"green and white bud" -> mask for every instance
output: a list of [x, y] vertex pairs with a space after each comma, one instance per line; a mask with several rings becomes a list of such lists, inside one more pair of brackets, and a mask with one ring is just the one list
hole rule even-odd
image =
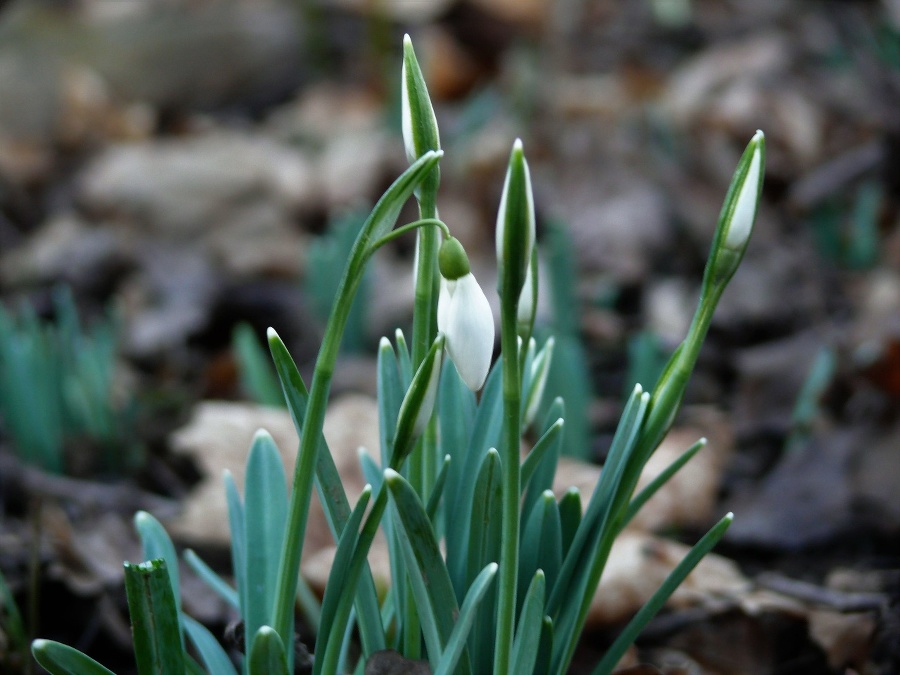
[[498, 265], [498, 289], [502, 303], [513, 302], [517, 307], [531, 260], [535, 237], [535, 212], [529, 168], [525, 158], [521, 140], [517, 139], [514, 144], [511, 153], [498, 212], [496, 231], [496, 249]]
[[428, 151], [441, 149], [437, 122], [426, 84], [414, 51], [411, 39], [407, 33], [404, 37], [401, 76], [402, 93], [401, 98], [401, 115], [402, 131], [407, 157], [412, 163]]
[[533, 247], [531, 260], [528, 266], [523, 286], [520, 295], [517, 310], [517, 333], [521, 336], [529, 337], [532, 333], [538, 304], [538, 267], [537, 254]]
[[746, 249], [756, 217], [762, 189], [765, 166], [765, 138], [762, 131], [757, 131], [745, 150], [737, 167], [723, 205], [707, 269], [708, 282], [716, 286], [723, 286], [730, 280], [740, 263]]
[[530, 385], [524, 403], [524, 412], [522, 420], [523, 428], [528, 428], [534, 420], [542, 400], [549, 374], [555, 342], [554, 338], [550, 336], [541, 350], [535, 357], [530, 368]]
[[417, 370], [401, 404], [394, 439], [394, 446], [390, 464], [394, 467], [399, 467], [424, 432], [426, 426], [433, 412], [439, 383], [445, 339], [443, 335], [439, 334]]

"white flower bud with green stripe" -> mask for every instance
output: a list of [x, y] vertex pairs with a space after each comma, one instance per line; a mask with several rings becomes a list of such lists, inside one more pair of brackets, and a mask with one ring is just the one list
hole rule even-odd
[[512, 302], [517, 308], [531, 260], [535, 237], [535, 212], [529, 168], [525, 158], [521, 140], [517, 139], [514, 143], [509, 162], [498, 212], [496, 231], [496, 249], [498, 264], [498, 288], [502, 303]]
[[739, 162], [724, 202], [707, 268], [707, 283], [722, 287], [730, 280], [740, 263], [751, 235], [758, 208], [762, 189], [765, 166], [765, 138], [762, 131], [757, 131], [745, 150]]
[[403, 40], [403, 57], [401, 75], [401, 115], [402, 131], [407, 157], [411, 163], [428, 151], [440, 149], [439, 133], [435, 115], [425, 82], [408, 33]]
[[550, 336], [541, 350], [535, 357], [530, 368], [530, 384], [524, 402], [524, 410], [522, 422], [524, 428], [528, 428], [534, 420], [542, 400], [549, 374], [555, 342], [554, 338]]
[[394, 445], [390, 465], [398, 468], [424, 432], [426, 426], [433, 412], [439, 383], [445, 339], [443, 335], [439, 334], [417, 370], [401, 404], [394, 439]]
[[446, 349], [460, 376], [469, 389], [477, 392], [483, 385], [491, 365], [495, 335], [493, 316], [487, 298], [471, 272], [467, 255], [457, 239], [449, 237], [441, 246], [439, 253], [439, 266], [442, 278], [437, 311], [438, 330], [446, 337]]

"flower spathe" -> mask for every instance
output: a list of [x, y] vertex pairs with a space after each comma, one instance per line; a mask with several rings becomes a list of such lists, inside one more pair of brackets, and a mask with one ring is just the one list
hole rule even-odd
[[473, 275], [469, 272], [455, 280], [441, 279], [437, 316], [438, 330], [446, 336], [445, 347], [461, 378], [469, 389], [476, 392], [483, 386], [491, 365], [495, 337], [493, 316], [487, 298]]

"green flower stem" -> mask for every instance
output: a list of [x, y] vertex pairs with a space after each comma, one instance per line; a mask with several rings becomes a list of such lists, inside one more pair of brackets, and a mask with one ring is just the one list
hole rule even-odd
[[[438, 225], [418, 228], [418, 249], [411, 357], [414, 371], [422, 362], [437, 334], [437, 308], [438, 286], [437, 259], [439, 240]], [[410, 483], [425, 503], [428, 499], [427, 487], [432, 481], [428, 480], [426, 470], [433, 462], [426, 461], [426, 457], [437, 453], [434, 437], [427, 433], [417, 444], [408, 461], [408, 475]], [[412, 659], [418, 654], [421, 641], [421, 629], [413, 598], [412, 588], [408, 587], [405, 596], [407, 600], [404, 616], [404, 648], [413, 650], [405, 654]], [[438, 173], [436, 168], [430, 177], [423, 182], [417, 196], [419, 205], [420, 221], [432, 221], [437, 222], [436, 196], [438, 184]]]
[[319, 440], [323, 427], [329, 391], [343, 332], [347, 322], [354, 297], [362, 278], [365, 266], [377, 247], [372, 244], [381, 240], [393, 226], [401, 207], [415, 187], [422, 182], [423, 174], [434, 168], [442, 153], [428, 152], [399, 177], [375, 206], [357, 240], [338, 288], [333, 309], [326, 327], [313, 375], [293, 479], [286, 531], [278, 569], [275, 603], [271, 625], [282, 636], [290, 636], [299, 568], [309, 508]]
[[501, 456], [503, 469], [501, 490], [502, 512], [498, 610], [494, 668], [495, 675], [508, 675], [510, 667], [514, 633], [518, 568], [520, 517], [520, 460], [519, 456], [521, 397], [521, 374], [518, 355], [517, 314], [517, 298], [506, 297], [501, 303], [501, 330], [503, 405], [504, 413]]
[[309, 508], [309, 495], [314, 474], [319, 434], [323, 427], [330, 386], [342, 336], [356, 291], [360, 283], [366, 262], [371, 256], [373, 249], [364, 247], [350, 261], [340, 284], [332, 312], [325, 331], [312, 378], [303, 431], [301, 437], [290, 500], [287, 528], [278, 573], [272, 624], [279, 636], [290, 636], [299, 567]]
[[400, 227], [396, 228], [376, 242], [372, 247], [378, 248], [408, 232], [430, 225], [434, 225], [440, 228], [444, 235], [449, 238], [451, 235], [449, 229], [444, 222], [436, 218], [421, 218], [421, 219]]

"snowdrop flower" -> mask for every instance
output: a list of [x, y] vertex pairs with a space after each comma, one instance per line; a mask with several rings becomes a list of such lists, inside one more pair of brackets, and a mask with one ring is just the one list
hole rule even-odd
[[483, 385], [490, 368], [494, 344], [494, 321], [487, 298], [472, 274], [466, 253], [457, 239], [449, 238], [442, 245], [439, 252], [439, 265], [442, 278], [438, 302], [437, 319], [438, 329], [446, 338], [446, 350], [464, 383], [473, 391], [478, 391]]
[[757, 131], [744, 152], [733, 177], [719, 220], [719, 232], [714, 242], [710, 265], [712, 273], [711, 283], [724, 285], [735, 272], [742, 258], [751, 234], [756, 217], [762, 188], [765, 163], [765, 138], [762, 131]]
[[408, 161], [413, 162], [429, 150], [440, 150], [439, 132], [434, 111], [420, 67], [416, 58], [411, 40], [408, 34], [404, 36], [401, 74], [401, 113], [402, 133]]
[[535, 240], [535, 220], [534, 205], [529, 168], [525, 159], [521, 139], [516, 139], [511, 153], [498, 212], [496, 230], [496, 249], [498, 264], [498, 280], [501, 302], [518, 302], [530, 264]]

